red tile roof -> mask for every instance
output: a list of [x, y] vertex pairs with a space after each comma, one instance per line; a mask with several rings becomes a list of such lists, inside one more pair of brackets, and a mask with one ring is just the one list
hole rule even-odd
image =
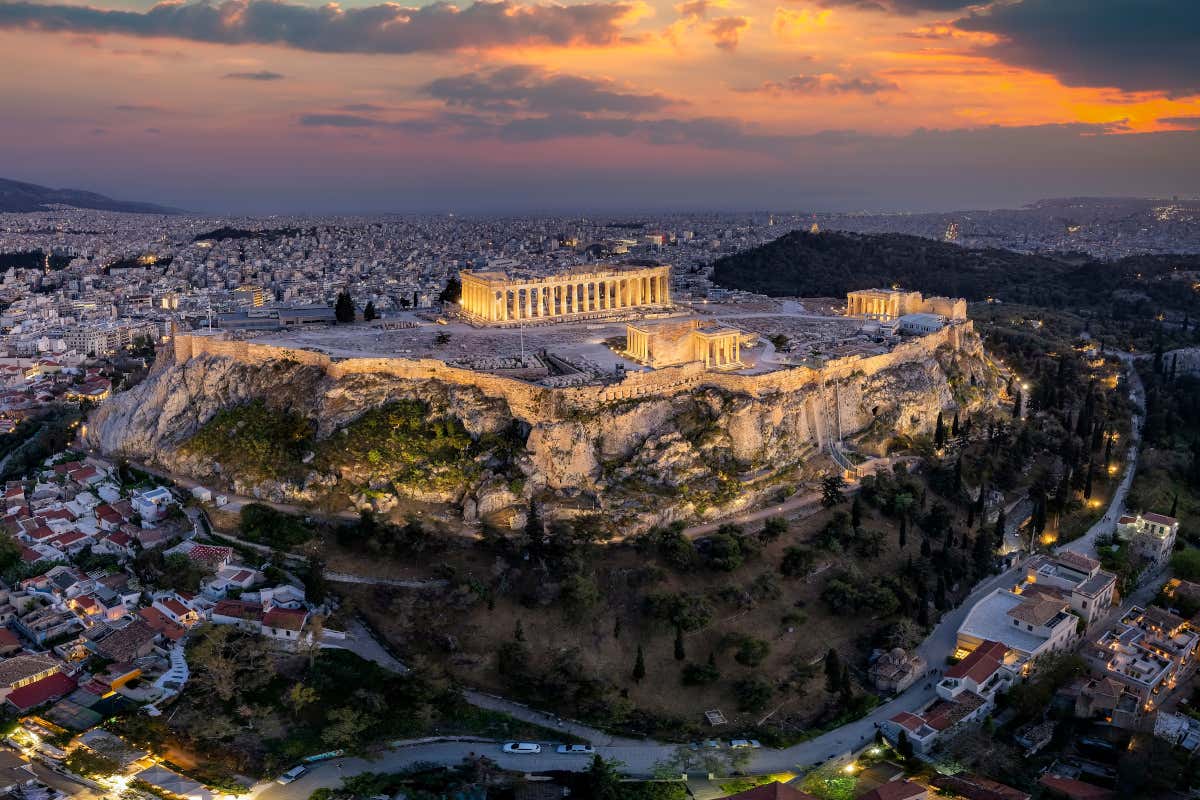
[[1050, 774], [1043, 774], [1039, 780], [1042, 785], [1073, 800], [1111, 800], [1117, 796], [1114, 791], [1081, 781]]
[[0, 627], [0, 647], [22, 646], [17, 634], [7, 627]]
[[890, 721], [895, 723], [914, 733], [918, 731], [924, 723], [922, 719], [911, 713], [906, 711], [902, 711], [892, 717]]
[[26, 711], [51, 700], [63, 697], [77, 688], [77, 681], [63, 673], [59, 672], [12, 691], [7, 697], [7, 701], [19, 711]]
[[183, 616], [188, 614], [191, 610], [173, 597], [166, 597], [158, 601], [163, 607], [177, 616]]
[[187, 554], [192, 561], [213, 562], [213, 563], [229, 559], [232, 555], [232, 548], [222, 546], [204, 545], [196, 545], [189, 550]]
[[928, 791], [926, 787], [918, 784], [903, 780], [885, 783], [873, 790], [861, 796], [858, 800], [907, 800], [927, 795]]
[[301, 609], [273, 608], [263, 616], [263, 626], [278, 629], [301, 630], [308, 613]]
[[219, 600], [211, 611], [214, 616], [220, 616], [244, 619], [261, 619], [262, 615], [261, 607], [240, 601], [234, 600]]
[[1177, 519], [1172, 517], [1151, 512], [1147, 512], [1142, 515], [1144, 519], [1154, 523], [1168, 526], [1172, 526], [1178, 523]]
[[985, 640], [974, 650], [960, 662], [952, 666], [945, 671], [945, 677], [958, 679], [969, 678], [977, 684], [981, 685], [1000, 668], [1008, 648], [1003, 643], [990, 640]]
[[137, 613], [151, 629], [172, 641], [177, 641], [185, 635], [187, 630], [157, 609], [152, 607], [139, 608]]
[[776, 781], [725, 797], [724, 800], [816, 800], [815, 797], [785, 784]]

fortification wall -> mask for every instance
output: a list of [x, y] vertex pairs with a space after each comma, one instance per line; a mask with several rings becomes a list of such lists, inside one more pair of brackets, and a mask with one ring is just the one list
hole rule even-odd
[[846, 379], [857, 373], [869, 375], [903, 364], [930, 359], [943, 346], [961, 349], [974, 326], [967, 321], [921, 337], [906, 340], [887, 353], [871, 356], [856, 356], [832, 360], [819, 369], [797, 367], [754, 375], [708, 372], [699, 361], [652, 371], [628, 374], [621, 382], [609, 385], [556, 388], [539, 387], [520, 380], [453, 367], [435, 359], [381, 358], [332, 359], [329, 355], [310, 350], [259, 344], [250, 341], [225, 339], [222, 335], [178, 334], [174, 337], [174, 355], [177, 365], [199, 356], [226, 357], [247, 364], [263, 364], [271, 361], [288, 360], [324, 369], [334, 379], [359, 374], [380, 374], [413, 381], [433, 380], [474, 387], [489, 396], [504, 398], [519, 417], [549, 419], [595, 410], [609, 403], [654, 396], [670, 396], [706, 385], [759, 398], [779, 393], [788, 393], [825, 383]]

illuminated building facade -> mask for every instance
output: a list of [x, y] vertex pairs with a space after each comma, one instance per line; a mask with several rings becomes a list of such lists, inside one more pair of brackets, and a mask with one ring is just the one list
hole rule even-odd
[[682, 321], [641, 322], [627, 324], [625, 356], [655, 368], [672, 366], [692, 361], [702, 362], [707, 369], [739, 369], [745, 366], [741, 360], [741, 344], [746, 334], [737, 328], [721, 325], [704, 326], [698, 320], [690, 319]]
[[961, 298], [931, 297], [925, 299], [921, 292], [890, 289], [868, 289], [848, 293], [846, 316], [882, 321], [893, 321], [910, 314], [936, 314], [953, 321], [966, 319], [966, 301]]
[[612, 267], [589, 272], [520, 279], [498, 271], [460, 271], [462, 291], [460, 305], [464, 313], [474, 321], [494, 325], [599, 318], [637, 311], [667, 308], [671, 306], [669, 266], [648, 267]]

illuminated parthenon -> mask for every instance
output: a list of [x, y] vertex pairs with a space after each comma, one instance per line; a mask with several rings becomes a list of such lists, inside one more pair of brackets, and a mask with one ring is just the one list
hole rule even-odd
[[510, 277], [507, 273], [495, 271], [460, 271], [462, 291], [460, 306], [469, 317], [490, 324], [563, 320], [613, 315], [629, 311], [667, 307], [671, 305], [669, 266], [648, 267], [610, 267], [595, 271], [522, 279]]

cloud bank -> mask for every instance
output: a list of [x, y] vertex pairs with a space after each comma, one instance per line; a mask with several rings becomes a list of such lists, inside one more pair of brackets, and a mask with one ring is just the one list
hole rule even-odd
[[568, 6], [556, 4], [523, 5], [510, 0], [478, 1], [461, 8], [444, 1], [416, 8], [390, 3], [344, 9], [332, 2], [318, 7], [273, 0], [222, 0], [218, 2], [161, 2], [145, 12], [100, 9], [93, 7], [22, 2], [0, 3], [0, 28], [88, 34], [117, 34], [150, 37], [164, 37], [223, 44], [269, 44], [316, 52], [402, 54], [525, 45], [598, 46], [614, 44], [620, 39], [624, 22], [638, 11], [634, 2], [586, 2]]

